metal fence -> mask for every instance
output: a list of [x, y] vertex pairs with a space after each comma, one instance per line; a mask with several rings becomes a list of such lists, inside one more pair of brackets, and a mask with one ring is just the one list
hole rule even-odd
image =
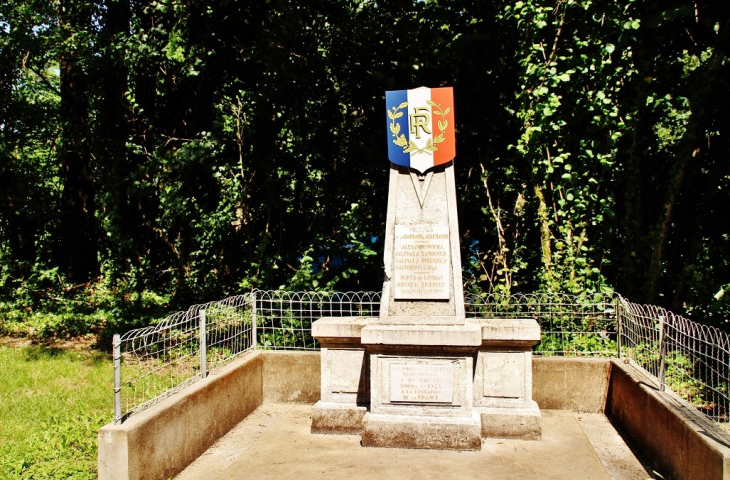
[[730, 380], [730, 336], [717, 328], [699, 324], [659, 307], [632, 303], [618, 295], [620, 340], [620, 356], [631, 361], [656, 378], [661, 390], [671, 390], [706, 416], [718, 422], [729, 422], [730, 398], [727, 393]]
[[255, 328], [253, 301], [255, 294], [246, 294], [202, 305], [196, 305], [184, 312], [178, 312], [151, 326], [130, 331], [121, 336], [115, 334], [113, 342], [114, 376], [114, 422], [118, 424], [130, 415], [148, 407], [198, 380], [236, 356], [252, 348], [254, 344]]
[[320, 345], [311, 336], [311, 323], [323, 316], [379, 316], [380, 292], [297, 292], [256, 290], [251, 293], [201, 305], [196, 305], [183, 312], [176, 313], [152, 326], [130, 331], [122, 336], [114, 335], [114, 420], [118, 425], [131, 415], [152, 405], [197, 381], [235, 357], [253, 348], [277, 350], [318, 350]]
[[509, 296], [498, 294], [466, 294], [465, 299], [466, 318], [531, 318], [537, 321], [541, 329], [541, 341], [534, 347], [534, 353], [543, 355], [584, 356], [615, 356], [617, 352], [616, 303], [613, 293], [604, 293], [582, 296], [557, 293], [537, 293], [533, 294], [518, 294]]
[[257, 343], [259, 348], [275, 350], [319, 350], [319, 344], [311, 335], [312, 322], [322, 317], [363, 316], [379, 316], [380, 292], [306, 292], [264, 291], [258, 290], [254, 292], [258, 334]]
[[[256, 290], [248, 294], [193, 307], [187, 311], [174, 314], [153, 326], [128, 332], [121, 337], [115, 335], [115, 422], [120, 423], [128, 416], [149, 406], [200, 379], [229, 360], [253, 348], [276, 350], [318, 350], [320, 345], [311, 335], [311, 323], [321, 317], [346, 316], [379, 316], [380, 292], [293, 292]], [[466, 318], [533, 318], [541, 326], [541, 340], [533, 349], [537, 355], [591, 356], [609, 356], [625, 358], [655, 377], [662, 387], [673, 391], [707, 416], [717, 421], [727, 421], [730, 404], [728, 397], [730, 342], [728, 335], [717, 329], [700, 325], [658, 307], [636, 305], [618, 295], [608, 293], [579, 296], [548, 293], [505, 296], [497, 294], [465, 295]]]

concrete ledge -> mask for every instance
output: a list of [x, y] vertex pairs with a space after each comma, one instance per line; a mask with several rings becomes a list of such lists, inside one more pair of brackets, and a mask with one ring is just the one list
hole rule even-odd
[[474, 409], [480, 414], [481, 420], [481, 436], [487, 438], [506, 438], [526, 440], [539, 440], [542, 438], [541, 415], [537, 405], [533, 401], [533, 407], [511, 408], [474, 407]]
[[232, 362], [220, 371], [149, 408], [131, 417], [121, 425], [107, 425], [101, 428], [98, 434], [98, 476], [100, 480], [132, 479], [162, 479], [171, 477], [178, 473], [262, 403], [263, 395], [262, 373], [264, 362], [263, 356], [254, 352]]
[[456, 326], [428, 325], [391, 325], [377, 324], [364, 327], [361, 332], [363, 345], [397, 345], [420, 346], [481, 346], [481, 329], [474, 325]]
[[542, 409], [570, 410], [584, 412], [604, 413], [608, 392], [609, 378], [611, 374], [611, 360], [607, 358], [555, 357], [548, 357], [532, 355], [533, 371], [533, 398]]
[[397, 415], [386, 415], [367, 413], [363, 419], [362, 445], [366, 447], [376, 447], [472, 451], [481, 449], [481, 439], [480, 435], [481, 425], [479, 414], [475, 413], [469, 417], [433, 417]]
[[316, 320], [312, 325], [312, 336], [320, 340], [324, 338], [347, 338], [351, 339], [360, 338], [362, 328], [372, 322], [376, 321], [377, 317], [326, 317]]
[[367, 408], [363, 406], [330, 402], [325, 402], [319, 401], [312, 407], [311, 416], [311, 434], [328, 434], [359, 435], [363, 428], [363, 418], [367, 412]]
[[532, 319], [470, 319], [469, 323], [479, 326], [481, 329], [482, 340], [485, 345], [495, 344], [499, 345], [507, 341], [510, 346], [517, 344], [531, 346], [540, 341], [541, 335], [541, 330], [536, 320]]
[[634, 442], [655, 463], [654, 467], [671, 478], [704, 479], [730, 479], [730, 442], [724, 433], [710, 421], [670, 393], [659, 392], [659, 386], [636, 367], [614, 359], [609, 396], [606, 410], [631, 437]]

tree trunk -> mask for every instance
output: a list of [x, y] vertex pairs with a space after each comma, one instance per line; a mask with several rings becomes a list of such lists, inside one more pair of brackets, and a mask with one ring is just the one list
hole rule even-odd
[[677, 162], [673, 170], [661, 214], [654, 229], [654, 239], [649, 274], [647, 292], [647, 302], [654, 303], [660, 290], [660, 283], [663, 277], [663, 266], [665, 259], [665, 249], [671, 235], [671, 229], [674, 219], [678, 199], [684, 187], [686, 176], [692, 173], [686, 170], [700, 168], [699, 158], [701, 153], [708, 121], [707, 112], [713, 100], [711, 93], [715, 82], [721, 80], [717, 72], [724, 62], [726, 45], [730, 37], [726, 28], [717, 43], [716, 47], [707, 63], [707, 68], [694, 73], [693, 87], [689, 90], [695, 93], [690, 97], [692, 113], [683, 136], [678, 147]]
[[59, 19], [65, 42], [59, 61], [61, 92], [60, 118], [62, 127], [60, 157], [62, 167], [63, 185], [60, 213], [60, 250], [57, 254], [57, 262], [73, 283], [85, 283], [99, 274], [95, 221], [95, 205], [94, 182], [89, 164], [90, 160], [88, 114], [88, 80], [82, 51], [86, 46], [74, 42], [82, 42], [72, 36], [88, 27], [91, 21], [91, 7], [85, 2], [65, 0], [61, 2]]
[[99, 69], [100, 85], [103, 93], [98, 114], [98, 139], [100, 151], [96, 158], [103, 158], [104, 180], [108, 196], [104, 206], [113, 227], [115, 242], [109, 247], [115, 250], [113, 258], [120, 260], [130, 258], [132, 253], [128, 247], [132, 242], [125, 241], [133, 236], [135, 226], [139, 223], [137, 211], [129, 197], [129, 185], [133, 169], [126, 145], [129, 138], [129, 129], [127, 119], [127, 106], [125, 97], [128, 87], [128, 69], [125, 64], [124, 51], [119, 45], [128, 40], [130, 24], [130, 0], [105, 0], [104, 28], [101, 33], [100, 38], [104, 50], [103, 66]]

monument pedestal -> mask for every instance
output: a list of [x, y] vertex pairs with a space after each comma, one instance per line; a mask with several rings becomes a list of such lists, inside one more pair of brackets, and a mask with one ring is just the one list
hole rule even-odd
[[479, 350], [474, 377], [474, 405], [481, 418], [481, 433], [482, 437], [513, 438], [528, 440], [541, 440], [541, 416], [538, 406], [532, 399], [532, 346], [540, 340], [540, 328], [535, 320], [527, 319], [473, 319], [473, 324], [480, 327], [482, 344]]
[[321, 318], [313, 323], [312, 334], [321, 343], [321, 398], [312, 408], [312, 433], [329, 434], [359, 434], [362, 429], [362, 421], [370, 401], [369, 378], [369, 370], [365, 350], [361, 343], [361, 329], [376, 318], [354, 317]]
[[481, 329], [473, 325], [398, 325], [375, 323], [363, 328], [361, 340], [366, 350], [370, 365], [370, 410], [365, 416], [362, 437], [362, 446], [405, 448], [427, 448], [461, 450], [479, 450], [481, 445], [481, 423], [479, 415], [473, 410], [473, 373], [477, 349], [481, 344]]
[[508, 438], [535, 440], [541, 439], [541, 418], [538, 406], [532, 399], [532, 347], [540, 338], [540, 330], [535, 319], [467, 319], [464, 325], [404, 325], [381, 324], [377, 318], [323, 318], [313, 323], [313, 333], [322, 345], [322, 398], [312, 409], [312, 433], [345, 434], [362, 434], [362, 446], [467, 450], [480, 449], [480, 438]]

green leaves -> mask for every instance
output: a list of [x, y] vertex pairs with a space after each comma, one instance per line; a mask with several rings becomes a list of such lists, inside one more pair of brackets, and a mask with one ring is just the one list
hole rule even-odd
[[[454, 85], [460, 111], [456, 126], [436, 114], [434, 141], [409, 144], [399, 123], [406, 103], [388, 111], [390, 141], [410, 152], [433, 152], [457, 126], [459, 204], [467, 275], [481, 288], [532, 290], [594, 290], [636, 278], [632, 297], [638, 299], [652, 260], [666, 291], [686, 291], [706, 303], [726, 281], [727, 265], [710, 259], [727, 257], [727, 230], [721, 220], [729, 180], [725, 174], [727, 63], [719, 44], [728, 15], [714, 4], [701, 8], [671, 3], [522, 0], [510, 2], [419, 2], [395, 8], [375, 2], [268, 3], [159, 1], [141, 4], [69, 2], [87, 13], [74, 29], [58, 19], [57, 5], [31, 0], [0, 4], [0, 46], [0, 118], [0, 298], [6, 303], [43, 311], [62, 288], [50, 273], [58, 266], [61, 219], [75, 217], [60, 212], [65, 172], [61, 157], [71, 137], [89, 162], [83, 173], [98, 195], [90, 237], [97, 241], [101, 280], [125, 295], [152, 291], [175, 302], [202, 301], [248, 288], [284, 286], [304, 289], [381, 288], [380, 252], [387, 190], [382, 91], [420, 86]], [[76, 123], [62, 120], [61, 53], [74, 51], [87, 81]], [[37, 323], [62, 330], [71, 316], [50, 316]], [[490, 177], [492, 208], [477, 174], [482, 165]], [[658, 249], [655, 238], [666, 224], [667, 241]], [[663, 223], [657, 219], [670, 209], [679, 217]], [[654, 261], [650, 252], [661, 252], [667, 257]], [[119, 310], [130, 309], [128, 301], [118, 301]]]
[[597, 274], [603, 261], [596, 245], [589, 243], [593, 230], [606, 228], [605, 219], [609, 218], [610, 206], [601, 200], [598, 192], [613, 189], [618, 171], [607, 171], [605, 167], [613, 165], [622, 131], [627, 129], [626, 123], [620, 119], [617, 95], [634, 70], [629, 58], [604, 59], [594, 54], [598, 50], [609, 56], [616, 53], [622, 24], [634, 20], [617, 4], [596, 5], [591, 2], [567, 2], [562, 10], [551, 10], [546, 17], [544, 1], [521, 2], [520, 8], [523, 15], [518, 23], [531, 21], [534, 28], [524, 30], [527, 34], [515, 56], [524, 71], [519, 80], [524, 86], [513, 110], [524, 126], [515, 149], [523, 161], [532, 166], [532, 181], [544, 195], [544, 216], [538, 216], [538, 227], [542, 233], [543, 258], [551, 260], [542, 271], [544, 289], [580, 291], [604, 282]]

